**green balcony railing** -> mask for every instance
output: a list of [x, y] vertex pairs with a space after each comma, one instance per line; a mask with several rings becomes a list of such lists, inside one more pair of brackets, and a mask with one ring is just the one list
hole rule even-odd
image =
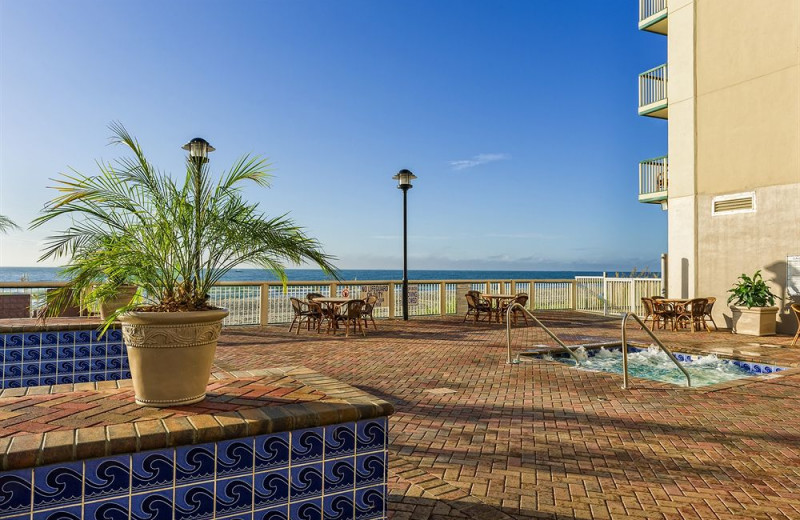
[[667, 199], [668, 193], [668, 156], [664, 156], [646, 160], [639, 162], [639, 202], [659, 203]]
[[667, 0], [639, 0], [639, 29], [662, 34], [667, 34]]
[[664, 64], [644, 72], [639, 75], [639, 114], [665, 118], [668, 104], [667, 95], [667, 65]]

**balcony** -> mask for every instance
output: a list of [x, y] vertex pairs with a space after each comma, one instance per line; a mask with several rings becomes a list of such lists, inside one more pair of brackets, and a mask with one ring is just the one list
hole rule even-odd
[[664, 35], [667, 35], [668, 31], [667, 0], [639, 0], [639, 18], [638, 29]]
[[644, 72], [639, 75], [639, 102], [638, 111], [639, 115], [666, 119], [668, 115], [667, 82], [667, 65], [664, 64]]
[[664, 156], [642, 161], [639, 164], [639, 193], [638, 198], [639, 202], [648, 203], [661, 203], [663, 208], [668, 196], [668, 156]]

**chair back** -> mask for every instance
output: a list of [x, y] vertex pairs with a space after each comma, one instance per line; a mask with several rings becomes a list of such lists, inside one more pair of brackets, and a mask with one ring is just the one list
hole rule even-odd
[[666, 299], [663, 296], [657, 295], [655, 295], [650, 297], [651, 300], [655, 300]]
[[323, 314], [323, 309], [321, 304], [311, 300], [305, 304], [309, 308], [309, 313], [320, 318]]
[[365, 301], [358, 299], [351, 299], [339, 306], [336, 310], [337, 317], [340, 319], [347, 319], [351, 320], [360, 318], [361, 312]]
[[686, 305], [686, 309], [691, 317], [701, 317], [705, 314], [705, 310], [708, 303], [708, 298], [696, 298], [689, 300]]
[[292, 307], [293, 310], [296, 316], [302, 314], [303, 308], [303, 301], [302, 303], [299, 299], [291, 297], [290, 299]]
[[791, 304], [790, 308], [794, 313], [799, 325], [800, 325], [800, 304]]
[[653, 299], [652, 302], [653, 314], [669, 314], [675, 312], [675, 307], [670, 303], [661, 301], [661, 299]]
[[370, 314], [373, 310], [376, 303], [378, 299], [376, 295], [372, 293], [367, 295], [363, 308], [363, 311]]
[[477, 304], [474, 295], [470, 292], [466, 292], [465, 296], [468, 306], [469, 309], [475, 309], [477, 308]]
[[645, 309], [646, 315], [646, 316], [650, 316], [654, 314], [654, 303], [652, 298], [645, 297], [641, 297], [641, 301]]
[[[515, 297], [513, 301], [513, 303], [517, 303], [521, 305], [524, 308], [527, 303], [529, 297], [527, 293], [518, 293]], [[515, 311], [517, 310], [516, 308]]]
[[707, 299], [707, 303], [705, 307], [704, 314], [708, 315], [712, 315], [711, 314], [713, 310], [713, 307], [716, 301], [716, 297], [708, 297]]
[[309, 301], [314, 299], [317, 298], [323, 297], [323, 295], [319, 293], [309, 293], [306, 295], [306, 299], [309, 300]]

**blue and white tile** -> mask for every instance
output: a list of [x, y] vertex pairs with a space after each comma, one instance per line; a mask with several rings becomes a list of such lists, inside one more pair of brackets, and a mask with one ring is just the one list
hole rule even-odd
[[218, 479], [238, 475], [253, 473], [254, 463], [253, 438], [244, 438], [217, 442], [216, 473]]
[[326, 520], [353, 520], [355, 511], [354, 496], [352, 491], [348, 492], [329, 495], [327, 493], [323, 498], [323, 515]]
[[37, 332], [23, 333], [23, 343], [25, 347], [35, 346], [36, 347], [41, 347], [41, 333]]
[[383, 483], [386, 474], [385, 463], [385, 452], [375, 452], [356, 456], [356, 487], [363, 487]]
[[176, 448], [175, 458], [176, 472], [175, 480], [176, 485], [205, 480], [210, 480], [214, 478], [215, 464], [215, 455], [214, 444], [209, 444], [182, 446]]
[[276, 506], [265, 509], [257, 510], [253, 513], [253, 520], [289, 520], [289, 507], [287, 503], [282, 505]]
[[291, 432], [291, 461], [292, 465], [308, 463], [322, 460], [324, 448], [324, 429], [321, 427], [315, 427]]
[[253, 475], [240, 475], [235, 477], [217, 480], [216, 483], [216, 512], [217, 516], [234, 514], [251, 510], [253, 501]]
[[82, 496], [83, 466], [82, 462], [70, 462], [57, 465], [38, 467], [34, 469], [34, 509], [41, 509], [80, 503]]
[[[82, 512], [82, 506], [78, 505], [74, 506], [35, 512], [33, 514], [33, 520], [82, 520], [83, 517]], [[23, 518], [28, 518], [28, 515]]]
[[8, 350], [14, 350], [21, 349], [24, 344], [24, 335], [17, 333], [13, 334], [7, 334], [5, 337], [5, 348]]
[[59, 346], [73, 346], [75, 342], [75, 336], [74, 332], [70, 331], [59, 331], [58, 334], [58, 342]]
[[153, 491], [131, 495], [130, 512], [131, 520], [155, 520], [163, 518], [167, 519], [171, 519], [173, 510], [172, 489], [165, 489], [158, 491]]
[[74, 332], [75, 340], [76, 345], [81, 344], [87, 345], [91, 343], [91, 339], [92, 335], [90, 330], [80, 330]]
[[356, 490], [355, 505], [356, 511], [355, 520], [377, 519], [385, 517], [385, 486], [375, 486]]
[[213, 482], [195, 483], [190, 485], [177, 487], [175, 489], [174, 509], [175, 513], [174, 520], [197, 520], [213, 518], [214, 510], [214, 483]]
[[384, 449], [386, 440], [386, 418], [375, 419], [360, 421], [357, 424], [357, 432], [356, 447], [357, 453]]
[[311, 464], [299, 466], [292, 466], [290, 469], [290, 496], [292, 501], [305, 499], [317, 496], [321, 496], [323, 485], [322, 463], [315, 464]]
[[106, 458], [87, 460], [85, 464], [84, 478], [85, 484], [85, 501], [127, 494], [129, 492], [130, 480], [130, 455], [120, 455]]
[[75, 359], [88, 360], [91, 355], [91, 349], [90, 345], [83, 345], [79, 344], [74, 347]]
[[109, 328], [107, 331], [107, 339], [109, 343], [122, 343], [122, 333], [121, 329], [113, 328]]
[[290, 505], [290, 518], [301, 520], [322, 520], [322, 498], [316, 498], [297, 502], [292, 502]]
[[348, 489], [352, 490], [355, 486], [355, 463], [356, 461], [354, 457], [347, 457], [338, 459], [326, 460], [324, 464], [324, 490], [326, 494], [330, 493], [334, 493]]
[[219, 520], [253, 520], [253, 514], [250, 512], [242, 512], [233, 515], [227, 516], [215, 516]]
[[100, 500], [92, 502], [86, 502], [84, 505], [83, 518], [86, 520], [129, 520], [129, 497], [123, 497], [106, 500]]
[[355, 454], [356, 422], [337, 424], [325, 427], [325, 455], [326, 459], [350, 455]]
[[268, 472], [260, 473], [256, 473], [254, 477], [254, 505], [255, 509], [272, 507], [276, 505], [288, 502], [290, 486], [288, 469], [278, 469]]
[[58, 344], [59, 336], [57, 332], [47, 331], [40, 334], [41, 338], [41, 344], [44, 348], [44, 346], [54, 346]]
[[40, 359], [43, 361], [54, 361], [58, 359], [58, 345], [46, 345], [41, 348], [40, 353], [41, 351]]
[[17, 470], [0, 472], [0, 516], [3, 516], [30, 510], [32, 494], [32, 473], [31, 469]]
[[279, 468], [288, 467], [290, 449], [288, 432], [256, 436], [255, 441], [255, 471], [258, 472]]

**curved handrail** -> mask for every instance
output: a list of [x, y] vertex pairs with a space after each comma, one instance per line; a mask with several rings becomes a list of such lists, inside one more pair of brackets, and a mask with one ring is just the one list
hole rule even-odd
[[511, 356], [511, 313], [515, 308], [519, 308], [524, 312], [537, 324], [571, 356], [576, 362], [576, 364], [580, 365], [580, 361], [573, 351], [566, 346], [563, 342], [527, 309], [519, 303], [515, 302], [509, 306], [506, 312], [507, 344], [507, 364], [513, 364]]
[[622, 341], [623, 363], [623, 389], [628, 389], [628, 365], [627, 350], [628, 348], [626, 332], [626, 324], [629, 317], [633, 317], [636, 322], [638, 322], [651, 338], [667, 355], [685, 375], [687, 379], [687, 386], [691, 388], [691, 378], [689, 373], [680, 363], [671, 352], [654, 334], [635, 313], [629, 312], [623, 315], [622, 322]]

